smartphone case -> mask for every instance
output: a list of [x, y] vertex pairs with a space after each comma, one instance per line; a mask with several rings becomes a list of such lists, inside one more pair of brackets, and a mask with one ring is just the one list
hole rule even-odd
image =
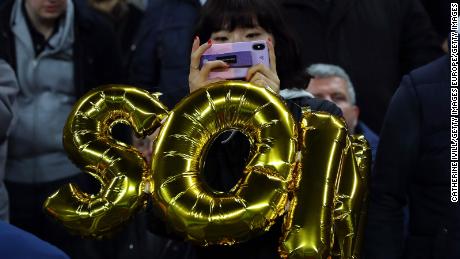
[[232, 79], [243, 79], [246, 77], [248, 69], [252, 66], [261, 63], [269, 67], [270, 67], [269, 55], [267, 43], [264, 41], [254, 41], [250, 42], [238, 42], [232, 43], [214, 44], [205, 52], [201, 58], [200, 68], [207, 62], [215, 60], [223, 60], [230, 66], [228, 69], [220, 71], [212, 71], [209, 75], [209, 79], [215, 78]]

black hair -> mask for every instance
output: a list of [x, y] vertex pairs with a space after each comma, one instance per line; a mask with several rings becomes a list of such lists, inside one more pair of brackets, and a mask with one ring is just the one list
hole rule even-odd
[[273, 35], [275, 43], [275, 51], [277, 63], [277, 70], [281, 83], [281, 88], [304, 87], [295, 85], [296, 80], [292, 80], [298, 77], [302, 71], [302, 67], [299, 50], [296, 42], [289, 31], [289, 29], [282, 17], [280, 5], [274, 0], [208, 0], [202, 8], [200, 18], [197, 24], [196, 31], [196, 35], [200, 37], [202, 43], [210, 39], [212, 33], [217, 31], [224, 30], [232, 31], [237, 28], [252, 28], [258, 25], [268, 32]]

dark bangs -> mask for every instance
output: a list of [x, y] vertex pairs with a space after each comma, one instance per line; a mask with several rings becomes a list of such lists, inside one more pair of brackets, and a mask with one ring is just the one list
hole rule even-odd
[[277, 71], [281, 81], [281, 89], [295, 87], [303, 87], [294, 82], [296, 77], [303, 71], [301, 63], [299, 49], [297, 44], [285, 23], [282, 17], [281, 8], [275, 0], [207, 0], [201, 11], [201, 15], [196, 27], [196, 35], [200, 37], [201, 43], [208, 41], [212, 33], [222, 30], [232, 31], [237, 28], [252, 28], [258, 25], [273, 35], [275, 42], [275, 51], [277, 62]]
[[203, 42], [207, 41], [213, 32], [224, 30], [232, 31], [238, 27], [245, 28], [252, 28], [256, 26], [260, 26], [268, 32], [273, 34], [272, 28], [274, 28], [274, 19], [277, 15], [273, 12], [279, 12], [274, 6], [270, 6], [270, 1], [238, 0], [208, 0], [202, 9], [201, 18], [197, 26], [197, 34]]

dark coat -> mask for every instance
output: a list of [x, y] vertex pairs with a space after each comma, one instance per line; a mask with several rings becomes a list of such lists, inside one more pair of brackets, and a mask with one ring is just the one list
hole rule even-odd
[[144, 11], [140, 9], [135, 5], [131, 3], [123, 2], [119, 2], [113, 9], [111, 13], [109, 13], [95, 9], [95, 11], [103, 17], [111, 25], [112, 25], [117, 37], [118, 41], [120, 44], [122, 56], [123, 64], [123, 77], [125, 81], [128, 76], [129, 67], [132, 53], [135, 49], [134, 39], [140, 26], [144, 16]]
[[[74, 1], [75, 7], [75, 33], [74, 52], [73, 56], [74, 60], [74, 75], [76, 92], [79, 97], [91, 89], [100, 85], [112, 83], [120, 83], [121, 77], [121, 56], [119, 46], [112, 28], [98, 15], [87, 8], [84, 4], [79, 1]], [[11, 30], [10, 25], [11, 10], [15, 0], [6, 0], [0, 8], [0, 57], [6, 61], [16, 70], [16, 61], [15, 38]]]
[[183, 98], [189, 94], [188, 78], [190, 61], [190, 55], [193, 37], [194, 26], [199, 14], [200, 5], [197, 0], [152, 0], [147, 9], [143, 20], [137, 34], [131, 47], [131, 59], [129, 63], [129, 83], [138, 86], [142, 87], [152, 92], [160, 92], [164, 94], [159, 98], [164, 104], [171, 108]]
[[418, 0], [337, 0], [333, 1], [317, 0], [283, 0], [284, 15], [288, 25], [292, 30], [293, 34], [298, 36], [304, 66], [319, 62], [339, 65], [344, 68], [350, 76], [357, 94], [357, 103], [361, 111], [360, 118], [373, 130], [378, 133], [389, 101], [400, 81], [402, 76], [411, 70], [427, 63], [442, 55], [436, 36], [430, 24], [429, 18]]
[[[421, 259], [460, 258], [460, 211], [458, 203], [451, 203], [450, 190], [450, 70], [448, 57], [444, 56], [434, 62], [415, 70], [403, 78], [402, 83], [392, 99], [385, 120], [381, 135], [374, 172], [371, 178], [370, 200], [364, 248], [366, 259], [385, 259], [408, 258]], [[406, 240], [403, 231], [403, 206], [409, 204], [409, 232]]]

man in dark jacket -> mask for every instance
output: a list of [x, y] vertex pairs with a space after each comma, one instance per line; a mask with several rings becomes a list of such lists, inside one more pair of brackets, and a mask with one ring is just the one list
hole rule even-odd
[[133, 42], [144, 16], [144, 11], [139, 8], [134, 4], [125, 0], [88, 0], [88, 4], [102, 16], [106, 21], [112, 25], [115, 30], [118, 41], [120, 43], [123, 60], [123, 76], [126, 77], [129, 70], [128, 63], [131, 57], [130, 56], [133, 51], [131, 48]]
[[[129, 51], [126, 56], [128, 71], [128, 83], [135, 86], [141, 87], [151, 92], [161, 92], [160, 100], [171, 109], [182, 99], [189, 94], [188, 81], [191, 48], [194, 27], [200, 10], [200, 4], [198, 0], [150, 0]], [[156, 247], [160, 247], [158, 258], [194, 258], [194, 251], [189, 244], [178, 241], [151, 235], [156, 241]], [[134, 145], [141, 151], [147, 154], [151, 151], [151, 143], [148, 139], [142, 140], [134, 139]], [[148, 223], [157, 224], [148, 219]]]
[[193, 40], [193, 32], [200, 8], [200, 4], [198, 0], [151, 0], [146, 10], [144, 19], [131, 47], [131, 58], [129, 62], [129, 83], [138, 86], [142, 87], [152, 92], [161, 92], [160, 100], [171, 109], [176, 103], [189, 94], [188, 81], [191, 45]]
[[311, 77], [306, 89], [308, 91], [318, 98], [327, 100], [335, 103], [342, 111], [347, 124], [348, 128], [350, 134], [363, 134], [367, 141], [368, 141], [372, 151], [372, 161], [375, 161], [379, 138], [374, 132], [367, 127], [365, 123], [359, 120], [360, 110], [356, 103], [356, 96], [354, 87], [348, 75], [341, 67], [330, 64], [314, 64], [307, 68], [308, 77]]
[[[364, 240], [365, 259], [390, 259], [407, 258], [425, 259], [460, 258], [460, 211], [458, 203], [451, 203], [450, 190], [451, 177], [450, 164], [450, 65], [448, 56], [444, 56], [434, 62], [413, 71], [403, 79], [390, 104], [383, 127], [374, 172], [371, 178], [370, 201], [368, 213], [368, 223]], [[403, 223], [403, 208], [407, 203], [410, 209], [408, 237], [405, 239]]]
[[113, 31], [99, 18], [88, 10], [69, 0], [7, 0], [0, 9], [0, 58], [5, 59], [13, 68], [18, 79], [19, 91], [13, 111], [17, 118], [17, 122], [8, 139], [8, 154], [5, 181], [10, 197], [10, 215], [11, 223], [61, 248], [72, 257], [92, 258], [94, 252], [89, 246], [88, 241], [72, 236], [48, 219], [42, 211], [42, 204], [47, 197], [61, 186], [69, 182], [75, 182], [85, 189], [87, 181], [79, 168], [72, 164], [65, 153], [62, 143], [62, 130], [66, 120], [74, 104], [79, 97], [90, 89], [99, 85], [110, 83], [117, 83], [120, 72], [120, 55]]
[[340, 65], [350, 76], [351, 80], [354, 84], [357, 95], [357, 102], [362, 110], [361, 119], [366, 122], [371, 129], [378, 133], [389, 101], [403, 75], [415, 68], [430, 62], [442, 54], [436, 35], [431, 27], [429, 18], [419, 0], [346, 0], [335, 1], [321, 0], [282, 0], [287, 23], [298, 36], [302, 53], [304, 68], [314, 63], [326, 63]]

